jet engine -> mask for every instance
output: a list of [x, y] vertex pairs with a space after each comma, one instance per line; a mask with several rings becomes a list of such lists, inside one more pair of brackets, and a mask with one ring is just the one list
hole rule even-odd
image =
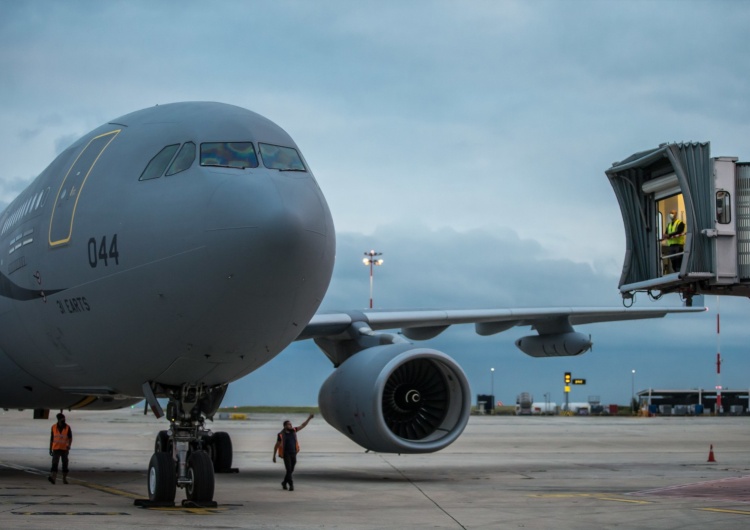
[[404, 343], [384, 345], [368, 348], [354, 355], [340, 365], [324, 383], [319, 393], [319, 406], [324, 419], [342, 433], [366, 449], [387, 453], [424, 453], [437, 451], [454, 442], [463, 431], [470, 415], [471, 399], [469, 384], [464, 373], [454, 360], [441, 352]]
[[548, 334], [525, 336], [515, 341], [515, 345], [522, 351], [528, 355], [534, 357], [543, 357], [572, 356], [579, 355], [589, 350], [593, 345], [589, 336], [576, 332], [567, 332], [565, 333]]

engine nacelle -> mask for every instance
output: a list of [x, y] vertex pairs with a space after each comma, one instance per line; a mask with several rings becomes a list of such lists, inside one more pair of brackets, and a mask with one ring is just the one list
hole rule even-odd
[[534, 357], [572, 356], [579, 355], [587, 351], [593, 346], [589, 336], [576, 332], [565, 332], [567, 333], [536, 335], [526, 336], [515, 341], [515, 345], [522, 351], [528, 355]]
[[342, 363], [324, 383], [319, 393], [319, 406], [324, 419], [342, 433], [366, 449], [386, 453], [424, 453], [437, 451], [454, 442], [463, 431], [470, 415], [471, 399], [469, 384], [463, 371], [455, 361], [443, 353], [432, 349], [415, 347], [411, 344], [391, 344], [365, 349]]

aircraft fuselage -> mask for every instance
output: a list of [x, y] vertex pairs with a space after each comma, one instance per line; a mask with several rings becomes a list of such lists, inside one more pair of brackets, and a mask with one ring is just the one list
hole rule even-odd
[[[316, 311], [331, 279], [336, 241], [331, 216], [324, 197], [294, 141], [278, 126], [251, 111], [216, 103], [176, 103], [135, 112], [101, 126], [71, 145], [16, 198], [0, 216], [0, 407], [15, 408], [118, 407], [140, 398], [142, 385], [149, 380], [163, 385], [200, 384], [215, 386], [236, 380], [267, 362], [294, 340]], [[290, 163], [281, 159], [294, 150], [300, 158]]]

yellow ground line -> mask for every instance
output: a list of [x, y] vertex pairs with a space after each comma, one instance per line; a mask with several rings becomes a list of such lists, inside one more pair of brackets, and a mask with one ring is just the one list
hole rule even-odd
[[[531, 494], [530, 497], [549, 498], [556, 498], [560, 499], [571, 498], [594, 498], [592, 499], [637, 504], [653, 504], [653, 501], [645, 501], [616, 497], [612, 497], [601, 494], [575, 493], [560, 493], [558, 494]], [[715, 508], [696, 508], [697, 510], [750, 516], [750, 510], [742, 510]]]
[[736, 510], [716, 508], [698, 508], [702, 511], [707, 511], [725, 513], [735, 514], [742, 515], [746, 515], [750, 516], [750, 511], [740, 510]]
[[194, 514], [199, 515], [212, 515], [225, 511], [219, 508], [193, 508], [178, 506], [173, 507], [160, 507], [146, 508], [153, 511], [174, 512], [181, 512]]
[[[122, 490], [85, 481], [79, 479], [69, 478], [68, 480], [70, 484], [74, 484], [101, 491], [110, 494], [135, 499], [142, 498], [143, 496]], [[2, 466], [32, 474], [43, 476], [48, 475], [48, 472], [41, 470], [0, 461], [0, 466]]]
[[616, 498], [611, 497], [596, 495], [592, 495], [592, 497], [601, 500], [607, 500], [612, 501], [629, 503], [638, 504], [653, 504], [649, 501], [633, 500], [634, 499]]
[[107, 486], [102, 485], [75, 479], [69, 479], [70, 483], [76, 484], [92, 489], [100, 491], [106, 493], [119, 496], [135, 499], [143, 498], [143, 495], [139, 495]]
[[[69, 478], [69, 483], [82, 486], [105, 493], [128, 498], [135, 499], [143, 498], [143, 496], [115, 488], [77, 479]], [[225, 509], [219, 508], [199, 508], [179, 506], [170, 507], [148, 508], [146, 509], [170, 512], [174, 512], [179, 511], [185, 513], [190, 513], [198, 515], [210, 515], [222, 512]], [[0, 466], [3, 466], [25, 472], [42, 476], [47, 475], [47, 472], [37, 469], [8, 463], [0, 461]]]
[[654, 502], [640, 500], [630, 499], [619, 497], [612, 497], [607, 495], [601, 494], [577, 493], [565, 493], [561, 494], [533, 494], [528, 496], [534, 497], [551, 498], [591, 498], [599, 500], [603, 500], [636, 504], [651, 504]]
[[9, 512], [15, 515], [32, 516], [37, 515], [50, 516], [122, 516], [131, 515], [125, 512], [67, 512], [45, 511], [34, 512], [28, 511], [13, 511]]

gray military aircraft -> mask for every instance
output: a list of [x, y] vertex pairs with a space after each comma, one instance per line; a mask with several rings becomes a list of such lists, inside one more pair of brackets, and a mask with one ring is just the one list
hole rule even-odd
[[47, 418], [50, 409], [111, 409], [129, 406], [145, 398], [158, 417], [164, 414], [157, 399], [166, 397], [169, 428], [158, 433], [148, 469], [148, 492], [151, 502], [174, 502], [177, 487], [184, 488], [189, 501], [213, 503], [215, 473], [232, 469], [232, 443], [227, 433], [209, 431], [204, 420], [214, 416], [230, 383], [261, 367], [295, 340], [312, 339], [337, 367], [320, 391], [319, 405], [325, 420], [366, 449], [384, 452], [413, 453], [438, 451], [457, 439], [467, 423], [471, 404], [470, 389], [463, 371], [447, 354], [408, 342], [433, 338], [452, 324], [473, 323], [479, 336], [495, 334], [516, 326], [531, 326], [538, 333], [515, 341], [526, 354], [539, 357], [581, 354], [591, 348], [591, 338], [573, 330], [574, 324], [659, 317], [671, 312], [701, 310], [689, 308], [614, 309], [586, 308], [316, 313], [331, 279], [335, 250], [334, 226], [325, 198], [297, 145], [283, 129], [260, 115], [235, 106], [208, 102], [188, 102], [155, 106], [114, 119], [82, 137], [58, 156], [0, 215], [0, 407], [34, 409], [34, 417]]

